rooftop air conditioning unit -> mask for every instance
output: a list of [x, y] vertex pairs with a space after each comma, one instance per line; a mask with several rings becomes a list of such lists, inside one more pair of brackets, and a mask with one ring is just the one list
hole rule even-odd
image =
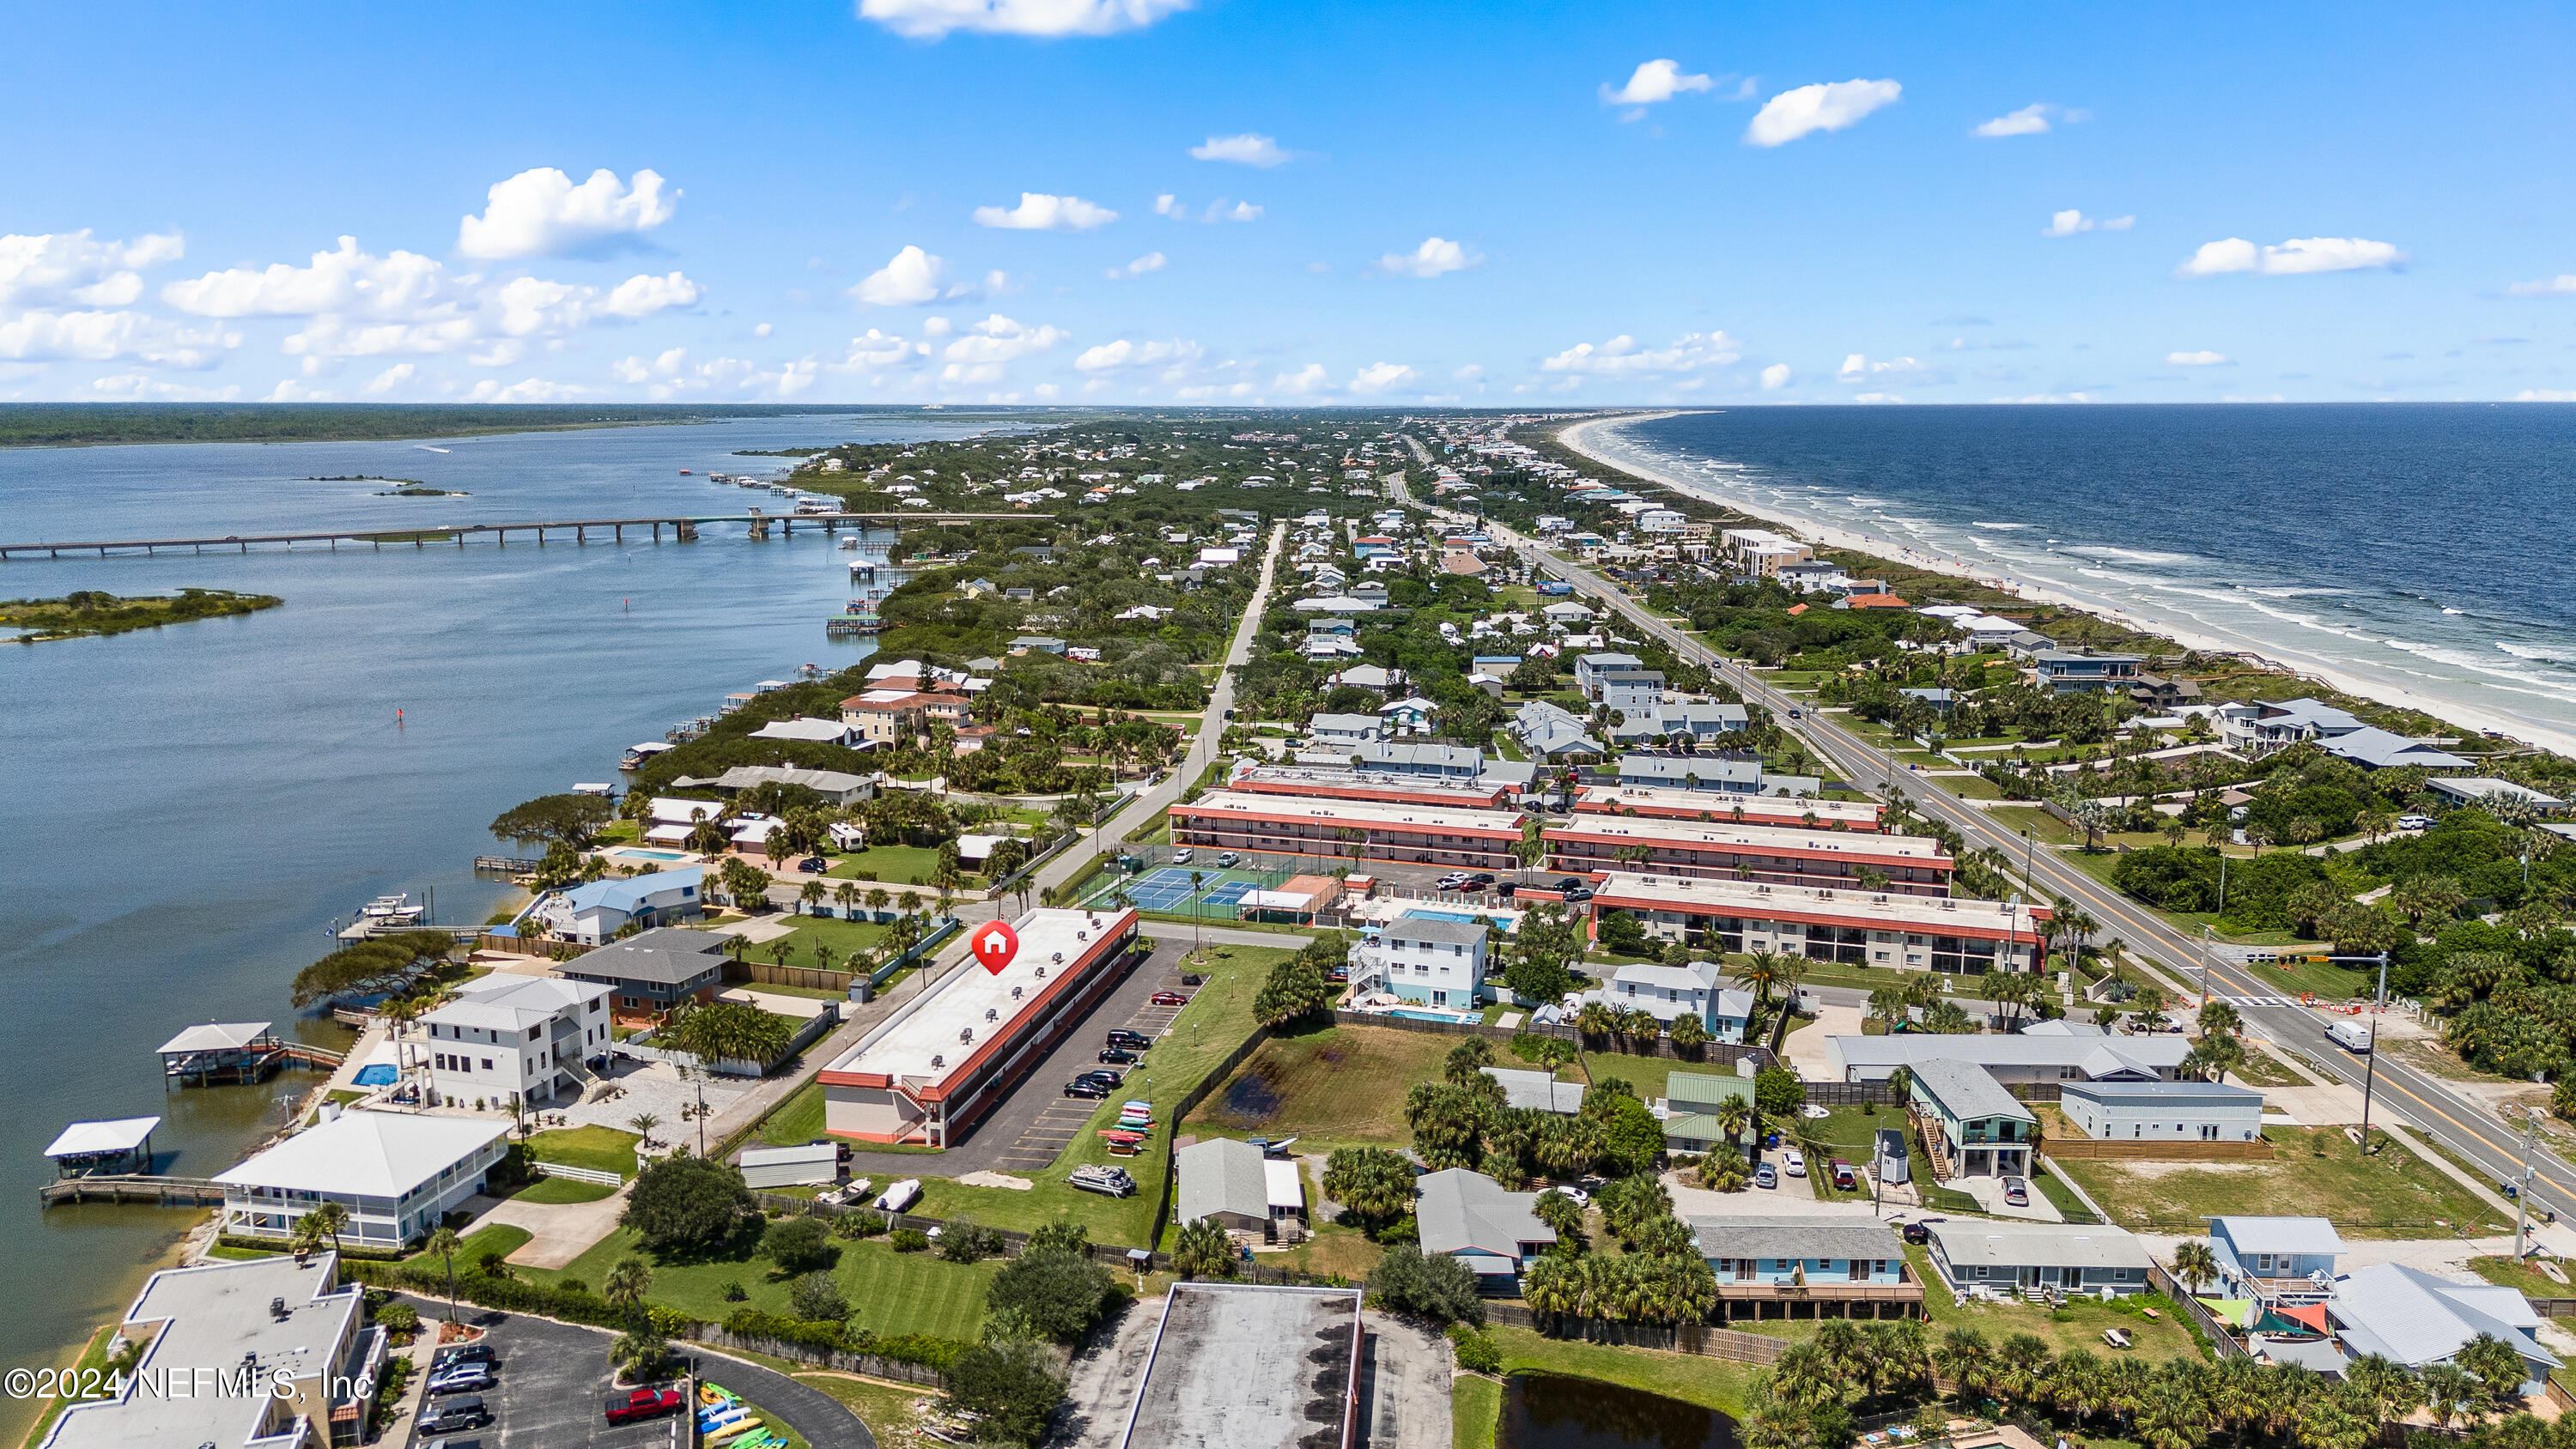
[[944, 1055], [939, 1054], [935, 1054], [931, 1060], [931, 1065], [935, 1068], [939, 1068], [944, 1067]]
[[990, 1021], [998, 1019], [997, 1009], [993, 1008], [988, 1008], [985, 1014], [985, 1019]]
[[1060, 964], [1064, 960], [1062, 952], [1053, 953], [1051, 958], [1053, 962]]
[[961, 1028], [959, 1036], [961, 1044], [970, 1044], [973, 1039], [971, 1027]]
[[1014, 986], [1011, 993], [1012, 999], [1017, 1000], [1021, 998], [1023, 993], [1023, 988], [1018, 986]]
[[1046, 972], [1046, 967], [1042, 965], [1035, 968], [1035, 975], [1037, 979], [1044, 979]]

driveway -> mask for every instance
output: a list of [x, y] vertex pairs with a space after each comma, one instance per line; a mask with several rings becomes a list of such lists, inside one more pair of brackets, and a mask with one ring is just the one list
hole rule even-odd
[[2056, 1223], [2062, 1223], [2065, 1219], [2052, 1202], [2034, 1184], [2026, 1192], [2028, 1205], [2017, 1206], [2005, 1203], [2001, 1177], [1963, 1175], [1954, 1177], [1942, 1185], [1975, 1198], [1984, 1212], [1999, 1218]]
[[468, 1233], [487, 1224], [507, 1224], [527, 1230], [532, 1237], [506, 1258], [511, 1264], [549, 1270], [561, 1270], [614, 1230], [630, 1188], [623, 1187], [610, 1196], [590, 1202], [553, 1204], [506, 1200], [471, 1199], [467, 1205], [471, 1209], [488, 1202], [469, 1226]]
[[[498, 1359], [497, 1387], [483, 1395], [497, 1422], [458, 1440], [505, 1449], [657, 1449], [672, 1442], [674, 1425], [668, 1418], [621, 1426], [606, 1425], [601, 1407], [610, 1390], [606, 1354], [615, 1335], [609, 1331], [469, 1308], [466, 1321], [485, 1327]], [[872, 1433], [838, 1401], [785, 1375], [702, 1349], [691, 1349], [701, 1377], [713, 1380], [787, 1422], [816, 1449], [878, 1449]], [[444, 1312], [444, 1303], [414, 1299], [424, 1318]]]
[[1814, 1018], [1791, 1032], [1782, 1043], [1782, 1057], [1803, 1081], [1839, 1081], [1844, 1079], [1827, 1042], [1834, 1036], [1861, 1036], [1864, 1012], [1860, 1006], [1835, 1004], [1829, 1001], [1821, 1003]]
[[[1667, 1172], [1661, 1178], [1672, 1198], [1676, 1215], [1686, 1219], [1691, 1215], [1733, 1216], [1750, 1215], [1868, 1220], [1875, 1215], [1867, 1199], [1835, 1200], [1818, 1199], [1806, 1179], [1781, 1176], [1778, 1188], [1766, 1190], [1753, 1186], [1740, 1193], [1720, 1193], [1688, 1185], [1678, 1172]], [[1777, 1162], [1777, 1154], [1770, 1154], [1768, 1159]]]

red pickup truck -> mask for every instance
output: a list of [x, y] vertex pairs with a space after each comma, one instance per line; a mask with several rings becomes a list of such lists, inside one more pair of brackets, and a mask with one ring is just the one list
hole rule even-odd
[[604, 1403], [605, 1420], [611, 1425], [631, 1423], [678, 1412], [682, 1405], [681, 1392], [675, 1388], [650, 1389], [635, 1389], [624, 1395], [612, 1395]]

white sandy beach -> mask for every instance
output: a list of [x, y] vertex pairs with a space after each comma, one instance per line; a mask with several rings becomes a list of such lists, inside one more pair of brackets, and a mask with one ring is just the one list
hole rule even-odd
[[1998, 575], [1993, 569], [1817, 519], [1786, 515], [1677, 477], [1618, 445], [1616, 428], [1691, 411], [1678, 409], [1587, 420], [1564, 428], [1559, 435], [1567, 447], [1595, 461], [1658, 484], [1683, 495], [1760, 518], [1808, 542], [1830, 548], [1865, 553], [1984, 584], [2035, 603], [2081, 610], [2134, 629], [2168, 638], [2194, 651], [2247, 656], [2351, 695], [2421, 712], [2468, 730], [2497, 735], [2576, 757], [2576, 735], [2385, 680], [2373, 678], [2272, 642], [2218, 636], [2144, 614], [2056, 580], [2041, 582]]

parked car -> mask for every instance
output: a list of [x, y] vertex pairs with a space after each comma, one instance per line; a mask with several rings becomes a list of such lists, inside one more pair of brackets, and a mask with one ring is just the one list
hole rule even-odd
[[1793, 1148], [1784, 1153], [1783, 1164], [1788, 1177], [1804, 1177], [1807, 1173], [1806, 1163], [1801, 1151]]
[[494, 1376], [489, 1366], [481, 1364], [466, 1364], [430, 1378], [426, 1385], [425, 1393], [433, 1397], [459, 1393], [478, 1393], [495, 1387]]
[[1123, 1072], [1103, 1067], [1079, 1073], [1077, 1079], [1094, 1082], [1107, 1086], [1117, 1086], [1123, 1079]]
[[1583, 878], [1572, 876], [1565, 876], [1554, 882], [1552, 888], [1562, 893], [1585, 888], [1588, 884]]
[[492, 1364], [496, 1362], [495, 1352], [488, 1344], [476, 1343], [449, 1347], [438, 1350], [434, 1358], [432, 1369], [433, 1374], [467, 1363]]
[[1157, 1006], [1178, 1006], [1185, 1005], [1189, 998], [1181, 992], [1169, 990], [1156, 991], [1149, 999], [1151, 1004]]
[[1587, 903], [1595, 897], [1595, 891], [1589, 885], [1579, 885], [1563, 893], [1562, 898], [1565, 903], [1570, 904]]
[[1067, 1097], [1094, 1099], [1105, 1099], [1114, 1088], [1110, 1085], [1082, 1078], [1077, 1078], [1064, 1085], [1063, 1095]]
[[1467, 878], [1465, 889], [1471, 890], [1483, 890], [1495, 886], [1498, 878], [1493, 873], [1477, 872]]
[[1471, 876], [1466, 872], [1451, 872], [1440, 877], [1435, 883], [1435, 889], [1446, 891], [1462, 890]]
[[1556, 1185], [1549, 1189], [1560, 1193], [1579, 1207], [1588, 1206], [1590, 1202], [1590, 1194], [1581, 1186], [1570, 1184]]
[[1857, 1167], [1848, 1160], [1837, 1158], [1830, 1163], [1831, 1181], [1835, 1189], [1848, 1191], [1857, 1189], [1859, 1185]]
[[1496, 892], [1501, 899], [1513, 899], [1519, 887], [1514, 882], [1503, 882], [1496, 887]]
[[676, 1388], [639, 1388], [624, 1394], [613, 1394], [607, 1397], [604, 1404], [605, 1419], [612, 1425], [636, 1422], [678, 1412], [682, 1406], [681, 1392]]
[[1236, 866], [1241, 857], [1237, 852], [1227, 851], [1220, 855], [1218, 862], [1221, 868], [1230, 868]]
[[418, 1432], [435, 1434], [477, 1429], [492, 1422], [493, 1416], [480, 1395], [465, 1395], [425, 1408], [414, 1425]]
[[1112, 1047], [1100, 1051], [1097, 1059], [1104, 1064], [1131, 1065], [1141, 1059], [1136, 1052], [1122, 1048]]
[[1778, 1176], [1773, 1163], [1764, 1162], [1755, 1169], [1753, 1180], [1756, 1187], [1773, 1190], [1778, 1184]]
[[2420, 813], [2408, 813], [2400, 815], [2397, 823], [2400, 829], [2419, 830], [2430, 829], [2433, 823], [2431, 816]]
[[1109, 1047], [1141, 1051], [1150, 1046], [1152, 1040], [1143, 1034], [1129, 1029], [1113, 1029], [1107, 1033], [1106, 1042]]
[[798, 862], [797, 868], [804, 873], [819, 874], [826, 872], [830, 866], [826, 857], [815, 855]]
[[2021, 1177], [2007, 1176], [2002, 1179], [2001, 1184], [2004, 1199], [2008, 1204], [2018, 1206], [2027, 1206], [2029, 1201], [2027, 1181]]
[[1194, 851], [1188, 848], [1181, 848], [1174, 853], [1171, 863], [1175, 865], [1188, 865], [1194, 860]]
[[1930, 1236], [1927, 1223], [1943, 1219], [1928, 1219], [1918, 1222], [1906, 1222], [1900, 1230], [1901, 1239], [1908, 1244], [1921, 1245], [1928, 1243]]

